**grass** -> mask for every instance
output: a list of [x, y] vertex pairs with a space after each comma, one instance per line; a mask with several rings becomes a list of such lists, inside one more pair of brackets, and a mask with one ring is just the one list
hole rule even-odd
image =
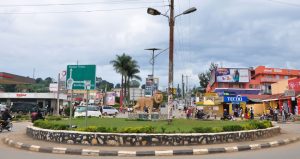
[[[88, 126], [104, 127], [111, 128], [116, 128], [119, 130], [124, 129], [129, 127], [136, 128], [141, 127], [150, 126], [155, 128], [155, 132], [164, 132], [168, 133], [179, 132], [184, 133], [188, 132], [192, 132], [194, 127], [201, 127], [222, 128], [223, 126], [230, 125], [238, 125], [242, 126], [248, 123], [247, 121], [221, 121], [217, 120], [209, 121], [194, 120], [180, 119], [174, 119], [172, 123], [169, 126], [167, 121], [144, 121], [130, 120], [118, 118], [88, 118], [87, 120]], [[85, 128], [85, 119], [83, 118], [72, 119], [72, 125], [77, 125], [78, 128]], [[51, 123], [56, 124], [68, 124], [70, 120], [62, 120], [58, 121], [51, 121]]]

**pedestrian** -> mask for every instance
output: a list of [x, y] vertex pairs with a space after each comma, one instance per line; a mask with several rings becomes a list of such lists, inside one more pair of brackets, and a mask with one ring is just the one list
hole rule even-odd
[[245, 111], [244, 119], [245, 117], [245, 119], [249, 119], [248, 112], [248, 108], [246, 106]]
[[282, 112], [281, 110], [282, 116], [282, 122], [285, 122], [286, 120], [285, 110], [284, 109], [282, 105]]
[[252, 107], [250, 109], [250, 119], [254, 119], [254, 111]]
[[278, 116], [279, 112], [278, 107], [274, 109], [274, 121], [278, 121]]

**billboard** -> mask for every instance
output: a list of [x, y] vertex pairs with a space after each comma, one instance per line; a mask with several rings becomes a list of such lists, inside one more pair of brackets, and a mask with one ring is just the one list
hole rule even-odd
[[227, 82], [231, 83], [238, 82], [249, 82], [250, 78], [249, 75], [249, 71], [248, 69], [232, 68], [218, 68], [216, 71], [216, 81], [219, 82]]
[[288, 80], [288, 88], [291, 90], [300, 91], [300, 79], [298, 78], [296, 79], [294, 79]]
[[115, 99], [116, 93], [114, 92], [107, 92], [105, 98], [105, 104], [108, 105], [115, 105]]

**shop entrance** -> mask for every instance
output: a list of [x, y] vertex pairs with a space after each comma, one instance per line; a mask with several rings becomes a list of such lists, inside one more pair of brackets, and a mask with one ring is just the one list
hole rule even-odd
[[225, 109], [226, 109], [229, 114], [229, 104], [224, 103], [223, 106], [223, 113]]

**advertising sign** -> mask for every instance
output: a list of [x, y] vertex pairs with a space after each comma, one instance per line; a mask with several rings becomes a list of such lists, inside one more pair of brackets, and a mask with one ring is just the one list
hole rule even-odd
[[150, 77], [146, 78], [145, 91], [145, 96], [147, 97], [151, 97], [156, 90], [158, 90], [158, 86], [159, 82], [158, 78], [153, 78], [152, 76], [148, 76]]
[[107, 92], [105, 97], [105, 101], [106, 105], [115, 105], [115, 94], [116, 96], [115, 92]]
[[250, 77], [249, 76], [249, 71], [248, 69], [230, 68], [218, 68], [216, 71], [216, 81], [219, 82], [249, 82]]
[[300, 79], [297, 78], [297, 79], [288, 80], [288, 88], [291, 90], [300, 91]]
[[249, 99], [245, 96], [224, 96], [224, 103], [234, 103], [247, 102], [248, 100]]
[[96, 65], [69, 65], [67, 66], [67, 70], [66, 81], [67, 89], [72, 90], [70, 89], [77, 90], [84, 90], [88, 88], [89, 90], [93, 90], [95, 89], [96, 73]]

